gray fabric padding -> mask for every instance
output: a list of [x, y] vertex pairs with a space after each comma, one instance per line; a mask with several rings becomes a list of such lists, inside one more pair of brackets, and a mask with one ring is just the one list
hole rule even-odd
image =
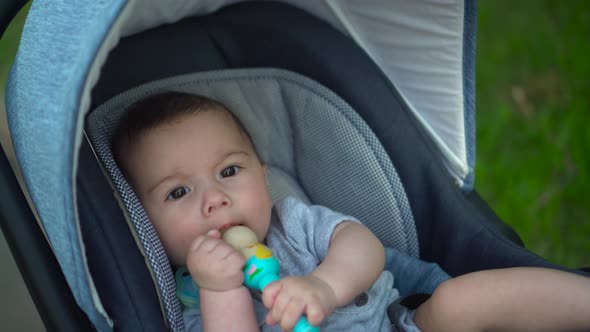
[[298, 198], [304, 202], [310, 204], [311, 202], [303, 190], [295, 180], [295, 179], [288, 174], [275, 167], [269, 166], [266, 175], [267, 186], [273, 202], [281, 200], [289, 196], [293, 196]]
[[149, 83], [120, 94], [102, 105], [89, 115], [87, 126], [88, 135], [129, 212], [129, 216], [148, 259], [169, 319], [180, 319], [179, 305], [174, 295], [174, 279], [162, 246], [144, 210], [115, 163], [110, 148], [111, 137], [123, 110], [139, 99], [160, 92], [171, 90], [199, 94], [221, 101], [239, 118], [249, 133], [262, 159], [269, 167], [267, 181], [274, 201], [291, 194], [314, 204], [320, 204], [357, 218], [371, 229], [385, 245], [417, 257], [419, 253], [417, 236], [412, 214], [405, 192], [394, 167], [375, 135], [357, 113], [340, 98], [326, 88], [309, 79], [288, 71], [273, 69], [240, 69], [207, 72], [178, 76]]

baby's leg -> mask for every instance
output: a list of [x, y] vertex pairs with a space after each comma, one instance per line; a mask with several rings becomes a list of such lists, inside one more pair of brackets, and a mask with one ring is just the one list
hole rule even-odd
[[590, 278], [551, 269], [523, 267], [475, 272], [458, 277], [445, 282], [435, 291], [432, 297], [417, 309], [414, 319], [415, 323], [424, 331], [584, 331], [590, 330]]

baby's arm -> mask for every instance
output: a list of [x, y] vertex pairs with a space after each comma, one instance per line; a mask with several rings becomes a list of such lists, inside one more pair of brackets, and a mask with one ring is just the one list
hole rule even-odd
[[200, 288], [200, 303], [203, 331], [259, 331], [256, 320], [251, 296], [246, 287], [242, 286], [226, 291], [212, 291]]
[[242, 254], [221, 240], [219, 231], [212, 231], [207, 234], [199, 237], [192, 242], [187, 258], [187, 266], [193, 278], [199, 286], [200, 308], [203, 327], [203, 331], [259, 331], [249, 291], [243, 285], [243, 274], [242, 270], [245, 260]]
[[590, 278], [561, 271], [543, 268], [518, 267], [514, 268], [481, 271], [463, 275], [445, 282], [436, 289], [432, 297], [417, 309], [414, 320], [420, 329], [426, 331], [590, 331]]
[[310, 275], [302, 277], [288, 277], [270, 285], [264, 290], [263, 297], [264, 303], [270, 310], [267, 322], [271, 324], [279, 322], [283, 329], [290, 329], [302, 313], [306, 314], [309, 322], [313, 325], [317, 325], [337, 307], [347, 305], [358, 295], [369, 288], [378, 278], [384, 267], [384, 248], [378, 239], [363, 225], [348, 220], [339, 224], [334, 230], [326, 258]]
[[347, 305], [357, 296], [369, 288], [377, 279], [383, 270], [385, 257], [383, 245], [371, 231], [362, 224], [348, 221], [342, 223], [337, 226], [332, 236], [329, 250], [325, 259], [312, 274], [330, 285], [336, 296], [336, 307]]

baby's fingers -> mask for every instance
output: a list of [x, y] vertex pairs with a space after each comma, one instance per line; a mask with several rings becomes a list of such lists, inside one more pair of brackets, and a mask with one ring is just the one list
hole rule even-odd
[[282, 317], [285, 310], [291, 299], [290, 295], [284, 292], [279, 292], [275, 297], [273, 305], [269, 308], [269, 312], [266, 320], [268, 324], [273, 325], [277, 323], [281, 322]]
[[292, 297], [285, 309], [281, 318], [280, 323], [281, 328], [283, 331], [287, 331], [291, 330], [302, 315], [304, 311], [305, 305], [301, 299], [297, 297]]
[[273, 306], [277, 296], [281, 290], [282, 288], [282, 283], [278, 282], [274, 282], [272, 283], [271, 283], [265, 287], [262, 293], [262, 301], [266, 308], [270, 310]]
[[190, 251], [196, 251], [209, 252], [213, 251], [218, 244], [219, 244], [220, 240], [214, 238], [214, 237], [207, 235], [203, 235], [205, 236], [200, 236], [195, 239], [191, 244], [189, 250]]
[[219, 230], [218, 230], [213, 229], [208, 232], [207, 231], [207, 236], [209, 236], [214, 238], [219, 239], [221, 238], [221, 234], [220, 234]]
[[306, 313], [307, 319], [310, 324], [318, 327], [325, 318], [325, 314], [323, 309], [322, 306], [317, 303], [312, 303], [307, 305], [306, 309]]

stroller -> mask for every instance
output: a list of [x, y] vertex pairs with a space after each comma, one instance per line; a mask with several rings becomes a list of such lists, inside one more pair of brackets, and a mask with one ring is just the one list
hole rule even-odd
[[[41, 223], [37, 223], [5, 157], [2, 153], [2, 227], [47, 330], [120, 330], [137, 331], [184, 330], [171, 268], [156, 234], [138, 200], [114, 162], [110, 148], [111, 135], [124, 108], [144, 96], [168, 90], [198, 93], [223, 101], [241, 119], [270, 168], [269, 185], [274, 200], [291, 194], [360, 218], [386, 245], [439, 265], [452, 276], [479, 270], [516, 266], [540, 266], [563, 269], [526, 250], [516, 233], [496, 216], [474, 189], [475, 132], [474, 107], [475, 1], [440, 2], [374, 1], [370, 4], [351, 1], [181, 1], [131, 1], [115, 0], [74, 2], [37, 0], [32, 4], [7, 87], [7, 110], [14, 147], [25, 181]], [[23, 3], [15, 0], [6, 2], [2, 28]]]

